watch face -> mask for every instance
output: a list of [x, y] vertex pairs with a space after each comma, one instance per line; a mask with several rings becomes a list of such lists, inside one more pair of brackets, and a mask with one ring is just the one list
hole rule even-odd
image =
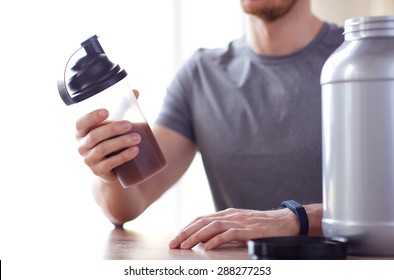
[[294, 206], [294, 208], [297, 210], [305, 208], [301, 205], [296, 205], [298, 206]]
[[335, 238], [319, 237], [296, 236], [294, 237], [274, 237], [254, 239], [248, 241], [248, 252], [254, 259], [291, 260], [311, 260], [309, 259], [326, 260], [345, 259], [347, 255], [347, 245], [348, 239], [340, 237]]
[[288, 207], [290, 209], [294, 212], [294, 210], [303, 209], [304, 207], [299, 203], [294, 200], [285, 200], [287, 201], [283, 201], [282, 204], [283, 207]]

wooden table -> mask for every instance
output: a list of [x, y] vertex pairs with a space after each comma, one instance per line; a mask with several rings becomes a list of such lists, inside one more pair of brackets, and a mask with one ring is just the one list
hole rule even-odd
[[174, 235], [163, 235], [162, 233], [152, 234], [143, 234], [127, 229], [116, 228], [111, 232], [104, 250], [103, 258], [111, 260], [133, 260], [131, 259], [146, 260], [148, 259], [153, 260], [209, 260], [250, 260], [251, 258], [248, 254], [247, 249], [245, 246], [238, 243], [231, 243], [214, 250], [204, 250], [202, 245], [197, 245], [192, 250], [170, 249], [169, 250], [168, 243]]
[[[111, 231], [104, 248], [103, 259], [112, 260], [252, 260], [251, 256], [248, 254], [247, 249], [244, 244], [235, 243], [227, 244], [213, 250], [204, 250], [202, 245], [197, 245], [191, 250], [173, 249], [169, 249], [168, 244], [175, 234], [171, 235], [160, 232], [154, 233], [139, 232], [128, 229], [115, 228]], [[376, 259], [389, 260], [393, 260], [393, 257], [384, 257], [376, 258], [356, 256], [347, 256], [351, 260], [372, 260]]]

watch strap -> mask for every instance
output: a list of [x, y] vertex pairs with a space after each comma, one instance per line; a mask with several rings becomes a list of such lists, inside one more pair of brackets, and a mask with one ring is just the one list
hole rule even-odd
[[292, 211], [297, 217], [300, 223], [300, 230], [299, 234], [300, 236], [304, 236], [308, 235], [309, 227], [309, 222], [307, 214], [304, 207], [300, 204], [294, 200], [286, 200], [281, 203], [281, 207], [286, 207]]

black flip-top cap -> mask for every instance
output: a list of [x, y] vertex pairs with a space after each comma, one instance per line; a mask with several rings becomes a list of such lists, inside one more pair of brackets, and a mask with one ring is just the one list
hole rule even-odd
[[98, 36], [94, 35], [80, 44], [85, 49], [86, 55], [79, 58], [71, 68], [74, 74], [67, 83], [63, 80], [58, 82], [58, 86], [59, 92], [64, 102], [69, 105], [85, 100], [106, 89], [118, 82], [127, 76], [126, 71], [120, 68], [120, 66], [111, 62], [106, 55], [98, 40]]
[[347, 239], [342, 237], [336, 237], [330, 238], [326, 237], [298, 236], [292, 237], [273, 237], [254, 239], [248, 241], [248, 252], [255, 260], [335, 260], [346, 259], [347, 253]]

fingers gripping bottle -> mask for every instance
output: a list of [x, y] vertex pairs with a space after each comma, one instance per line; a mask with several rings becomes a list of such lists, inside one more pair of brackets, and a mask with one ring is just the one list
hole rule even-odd
[[[75, 52], [68, 61], [65, 67], [62, 79], [58, 81], [58, 90], [61, 97], [66, 105], [77, 104], [83, 108], [84, 113], [88, 113], [96, 109], [105, 108], [109, 111], [109, 116], [108, 121], [127, 120], [132, 123], [132, 129], [127, 133], [138, 133], [141, 137], [141, 141], [139, 145], [139, 154], [133, 159], [113, 169], [122, 186], [126, 188], [142, 182], [156, 174], [166, 166], [166, 161], [160, 148], [132, 91], [127, 82], [126, 75], [126, 71], [110, 61], [106, 55], [98, 40], [98, 37], [95, 35], [81, 43], [82, 47]], [[123, 150], [107, 155], [107, 157], [114, 156]], [[70, 69], [68, 65], [74, 60], [76, 62]], [[78, 56], [76, 55], [82, 53], [82, 55]]]

